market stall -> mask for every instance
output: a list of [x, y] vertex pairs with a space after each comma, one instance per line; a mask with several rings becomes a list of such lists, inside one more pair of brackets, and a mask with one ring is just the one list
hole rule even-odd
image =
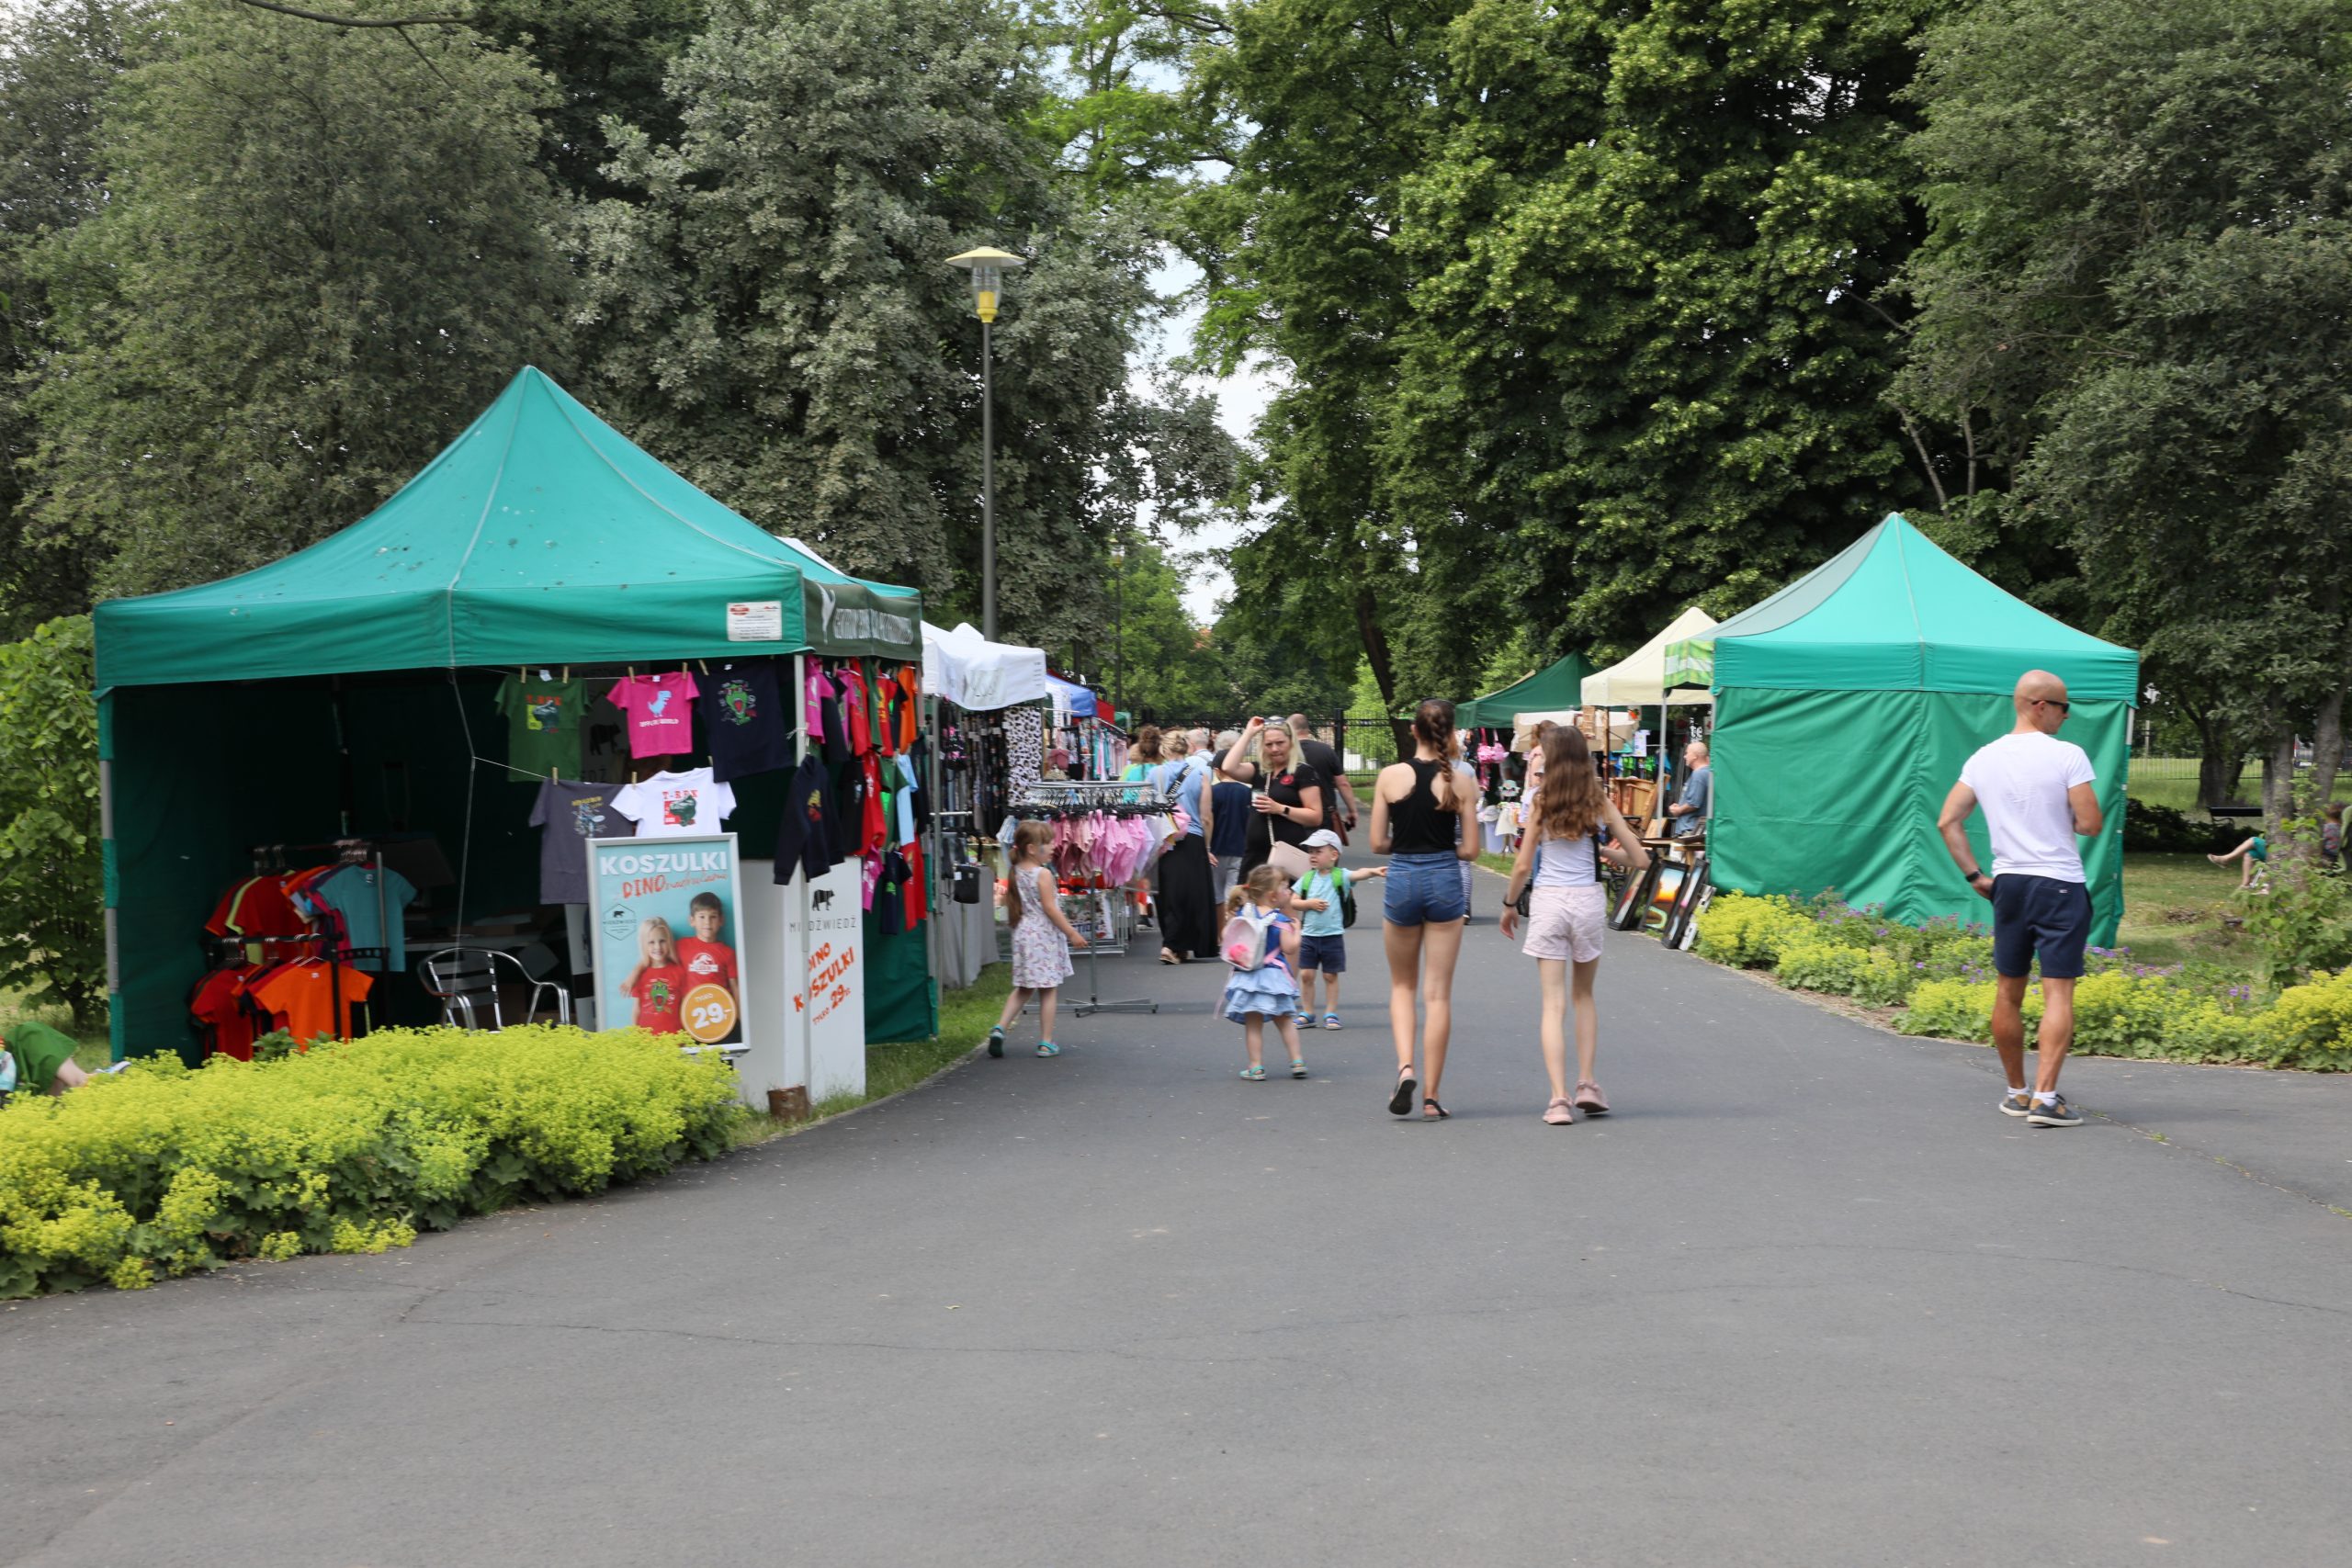
[[[862, 950], [862, 868], [873, 864], [884, 924], [921, 923], [927, 878], [901, 822], [926, 804], [907, 784], [922, 750], [912, 711], [921, 608], [915, 592], [841, 574], [729, 511], [627, 441], [537, 370], [526, 368], [475, 423], [375, 513], [292, 557], [223, 581], [96, 608], [111, 1013], [117, 1055], [197, 1050], [190, 990], [294, 919], [276, 906], [305, 897], [279, 868], [345, 861], [378, 878], [336, 918], [309, 914], [315, 960], [348, 950], [382, 949], [366, 987], [366, 1024], [433, 1021], [448, 1004], [413, 978], [419, 945], [514, 957], [533, 979], [567, 981], [584, 1014], [672, 1017], [689, 961], [724, 969], [747, 1093], [861, 1085], [868, 1029], [931, 1031], [935, 1014], [921, 939]], [[719, 936], [704, 936], [698, 899], [631, 919], [647, 953], [627, 997], [571, 972], [562, 909], [592, 907], [590, 840], [660, 837], [665, 862], [695, 858], [719, 908]], [[625, 875], [646, 882], [652, 852]]]
[[1456, 705], [1456, 724], [1465, 729], [1509, 731], [1517, 713], [1573, 708], [1581, 704], [1580, 684], [1593, 668], [1582, 655], [1570, 654], [1544, 669], [1491, 694]]
[[1053, 693], [1043, 650], [989, 642], [967, 623], [949, 632], [924, 626], [924, 690], [935, 707], [931, 720], [938, 743], [933, 863], [955, 890], [937, 903], [935, 969], [943, 984], [959, 988], [975, 983], [986, 964], [1000, 961], [996, 908], [988, 890], [1005, 872], [994, 828], [1022, 789], [1037, 782], [1042, 769], [1044, 722]]
[[[2095, 913], [2094, 942], [2111, 945], [2121, 910], [2121, 838], [2130, 726], [2138, 682], [2138, 655], [2070, 627], [2005, 592], [1936, 546], [1899, 514], [1893, 514], [1814, 573], [1707, 632], [1667, 648], [1667, 683], [1706, 686], [1713, 694], [1714, 811], [1707, 840], [1712, 883], [1748, 892], [1814, 894], [1829, 888], [1855, 905], [1878, 904], [1906, 922], [1944, 915], [1981, 920], [1987, 907], [1959, 879], [1935, 825], [1942, 801], [1970, 753], [2014, 726], [2010, 692], [2026, 670], [2044, 668], [2066, 681], [2073, 706], [2062, 737], [2085, 748], [2097, 770], [2107, 829], [2083, 847]], [[1971, 829], [1983, 864], [1992, 864], [1980, 815]]]

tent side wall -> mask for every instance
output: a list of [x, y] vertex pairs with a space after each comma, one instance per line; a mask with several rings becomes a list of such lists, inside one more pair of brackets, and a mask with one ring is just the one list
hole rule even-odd
[[[1935, 825], [1945, 795], [1972, 751], [2014, 727], [2007, 695], [1910, 692], [1816, 692], [1728, 687], [1718, 692], [1713, 740], [1716, 804], [1709, 833], [1710, 873], [1715, 886], [1745, 892], [1814, 895], [1830, 889], [1855, 905], [1882, 904], [1894, 919], [1914, 922], [1942, 916], [1986, 921], [1990, 907], [1960, 882]], [[2094, 909], [2092, 942], [2112, 946], [2121, 910], [2121, 837], [2131, 712], [2120, 700], [2076, 701], [2063, 736], [2085, 748], [2098, 772], [2107, 829], [2083, 848]], [[1982, 864], [1991, 866], [1991, 853], [1981, 812], [1969, 824]]]

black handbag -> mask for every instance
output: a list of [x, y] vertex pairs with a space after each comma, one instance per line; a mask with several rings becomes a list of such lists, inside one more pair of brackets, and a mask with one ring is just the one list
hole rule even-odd
[[952, 897], [954, 901], [962, 904], [978, 904], [980, 900], [981, 868], [978, 863], [959, 863], [955, 866]]

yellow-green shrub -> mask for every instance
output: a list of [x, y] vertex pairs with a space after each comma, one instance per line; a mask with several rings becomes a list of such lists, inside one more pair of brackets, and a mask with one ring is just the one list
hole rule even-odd
[[1771, 966], [1778, 961], [1782, 945], [1810, 934], [1815, 922], [1784, 897], [1727, 893], [1715, 896], [1699, 919], [1695, 950], [1702, 956], [1724, 964], [1742, 967]]
[[1882, 948], [1859, 948], [1838, 941], [1799, 937], [1781, 946], [1774, 976], [1785, 986], [1849, 996], [1871, 1005], [1892, 1005], [1905, 1000], [1918, 975], [1911, 964]]
[[638, 1029], [598, 1033], [549, 1025], [480, 1033], [449, 1029], [390, 1030], [268, 1065], [218, 1058], [195, 1073], [163, 1056], [59, 1098], [19, 1097], [0, 1112], [0, 1299], [108, 1280], [125, 1288], [241, 1258], [285, 1258], [305, 1252], [373, 1252], [520, 1200], [588, 1193], [724, 1149], [735, 1102], [732, 1073], [715, 1052], [693, 1057]]
[[2256, 1021], [2262, 1056], [2273, 1065], [2326, 1070], [2352, 1070], [2352, 968], [2335, 973], [2314, 972], [2310, 984], [2289, 987]]

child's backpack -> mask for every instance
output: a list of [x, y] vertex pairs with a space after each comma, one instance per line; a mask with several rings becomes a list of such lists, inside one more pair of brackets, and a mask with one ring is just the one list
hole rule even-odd
[[1342, 917], [1343, 929], [1354, 927], [1358, 915], [1358, 904], [1351, 882], [1344, 868], [1335, 867], [1333, 874], [1338, 891]]
[[1220, 937], [1219, 950], [1226, 961], [1237, 970], [1251, 973], [1261, 968], [1267, 960], [1268, 931], [1272, 920], [1271, 915], [1257, 915], [1246, 906], [1227, 921]]

